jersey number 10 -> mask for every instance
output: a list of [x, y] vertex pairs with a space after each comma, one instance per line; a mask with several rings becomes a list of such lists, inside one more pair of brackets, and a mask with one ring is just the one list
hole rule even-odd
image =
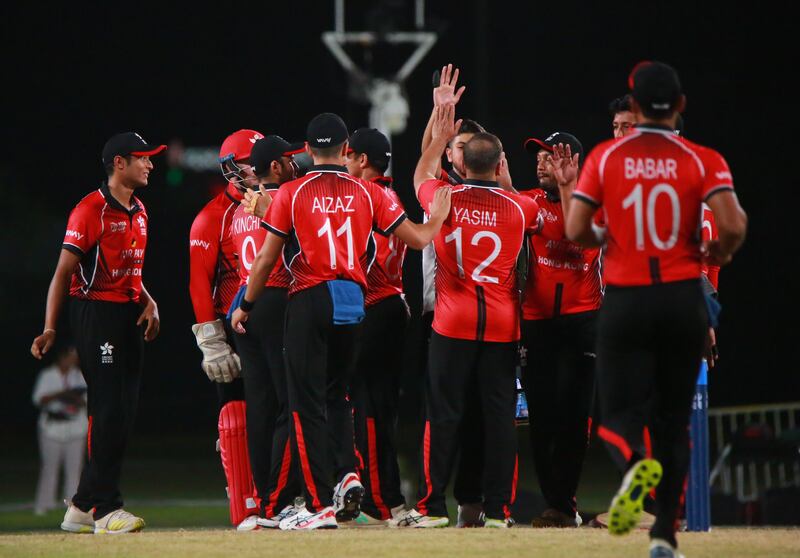
[[[680, 219], [681, 213], [680, 202], [677, 192], [671, 185], [664, 183], [659, 183], [648, 193], [646, 209], [647, 233], [652, 244], [658, 249], [663, 251], [670, 250], [677, 243], [680, 226]], [[636, 242], [636, 248], [640, 251], [645, 250], [644, 227], [645, 214], [643, 199], [643, 186], [639, 183], [623, 201], [622, 206], [624, 210], [633, 206], [634, 210]], [[672, 225], [670, 234], [666, 241], [661, 239], [656, 228], [656, 203], [662, 194], [666, 195], [669, 199], [672, 217]]]

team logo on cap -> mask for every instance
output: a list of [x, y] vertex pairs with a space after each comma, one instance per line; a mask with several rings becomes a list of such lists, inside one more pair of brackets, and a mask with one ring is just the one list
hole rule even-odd
[[556, 132], [547, 137], [545, 141], [547, 142], [551, 141], [557, 136], [561, 133], [558, 132]]
[[329, 137], [327, 138], [317, 138], [317, 142], [320, 143], [330, 143], [332, 139], [333, 138]]
[[144, 143], [146, 144], [146, 142], [138, 133], [134, 133], [135, 136]]
[[258, 133], [255, 133], [253, 137], [249, 139], [250, 143], [256, 144], [254, 143], [265, 136]]

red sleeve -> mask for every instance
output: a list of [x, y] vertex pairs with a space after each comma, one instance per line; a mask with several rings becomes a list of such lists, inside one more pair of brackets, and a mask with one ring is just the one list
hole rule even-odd
[[520, 197], [520, 204], [523, 210], [525, 222], [525, 228], [526, 234], [536, 234], [542, 232], [547, 224], [540, 211], [540, 207], [535, 200], [535, 196], [533, 195], [523, 193]]
[[573, 194], [573, 197], [588, 203], [595, 207], [601, 206], [603, 202], [603, 194], [599, 169], [599, 160], [602, 154], [598, 149], [594, 149], [586, 160], [580, 174], [577, 186]]
[[283, 238], [287, 238], [293, 227], [291, 208], [291, 194], [288, 189], [282, 187], [277, 192], [268, 208], [262, 223], [267, 230]]
[[395, 200], [381, 187], [373, 183], [368, 183], [369, 187], [368, 191], [373, 203], [373, 223], [375, 230], [387, 237], [399, 225], [406, 219], [406, 215], [402, 206], [399, 201]]
[[213, 219], [205, 207], [197, 216], [192, 225], [190, 233], [190, 276], [189, 291], [196, 319], [199, 324], [217, 319], [214, 307], [213, 284], [217, 268], [220, 245], [220, 223]]
[[92, 205], [88, 201], [83, 201], [74, 208], [70, 214], [62, 246], [66, 249], [82, 257], [86, 253], [91, 250], [98, 240], [102, 231], [102, 225], [101, 216]]
[[428, 214], [428, 208], [434, 197], [435, 191], [442, 187], [449, 186], [449, 183], [442, 180], [430, 179], [421, 184], [417, 192], [417, 197], [425, 213]]
[[704, 149], [701, 153], [705, 174], [702, 196], [704, 201], [719, 192], [727, 190], [733, 190], [733, 181], [731, 172], [725, 159], [719, 153], [712, 149]]

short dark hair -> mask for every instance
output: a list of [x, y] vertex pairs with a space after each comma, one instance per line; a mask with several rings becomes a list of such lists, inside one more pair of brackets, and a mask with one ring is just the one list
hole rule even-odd
[[342, 149], [344, 142], [328, 147], [310, 147], [312, 154], [317, 157], [322, 158], [330, 158], [334, 157], [340, 153]]
[[[113, 175], [115, 168], [113, 158], [112, 160], [109, 164], [105, 165], [105, 170], [108, 177], [110, 177]], [[130, 155], [119, 155], [122, 157], [126, 160], [127, 164], [130, 164], [132, 156]]]
[[374, 160], [369, 158], [369, 155], [367, 155], [368, 161], [370, 165], [376, 170], [382, 174], [384, 174], [388, 168], [389, 164], [388, 159], [378, 159]]
[[631, 94], [627, 94], [623, 96], [612, 100], [608, 107], [609, 113], [613, 116], [620, 112], [631, 111]]
[[502, 144], [498, 138], [492, 134], [484, 132], [478, 132], [464, 145], [464, 164], [467, 170], [480, 174], [487, 173], [495, 169], [499, 162], [503, 149]]
[[458, 134], [471, 133], [471, 134], [486, 133], [486, 129], [479, 124], [475, 121], [471, 119], [463, 119], [463, 120], [458, 130]]

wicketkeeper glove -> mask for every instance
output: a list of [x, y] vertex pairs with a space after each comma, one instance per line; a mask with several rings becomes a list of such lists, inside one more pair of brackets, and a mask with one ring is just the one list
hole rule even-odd
[[218, 319], [213, 321], [193, 325], [192, 330], [196, 337], [197, 344], [203, 354], [203, 360], [201, 365], [210, 380], [220, 383], [228, 383], [239, 376], [241, 368], [239, 356], [233, 352], [227, 340], [222, 321]]

